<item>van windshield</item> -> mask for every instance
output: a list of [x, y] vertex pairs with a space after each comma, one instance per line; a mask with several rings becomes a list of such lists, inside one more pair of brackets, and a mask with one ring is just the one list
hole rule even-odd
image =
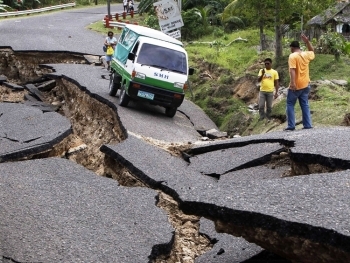
[[137, 63], [141, 64], [155, 67], [176, 72], [183, 74], [187, 74], [187, 62], [185, 53], [175, 50], [170, 49], [163, 47], [145, 43], [142, 45], [137, 58]]

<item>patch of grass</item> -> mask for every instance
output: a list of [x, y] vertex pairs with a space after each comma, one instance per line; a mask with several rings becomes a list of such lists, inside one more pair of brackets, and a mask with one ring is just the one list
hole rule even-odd
[[[248, 30], [244, 31], [238, 31], [231, 34], [226, 34], [220, 37], [214, 38], [212, 35], [204, 37], [199, 41], [187, 43], [186, 48], [190, 58], [193, 56], [202, 58], [204, 60], [215, 64], [219, 67], [230, 69], [235, 75], [239, 75], [245, 72], [245, 71], [258, 57], [257, 46], [259, 43], [259, 38], [258, 31], [252, 30]], [[248, 42], [236, 40], [238, 39], [246, 39]]]
[[350, 99], [349, 92], [345, 90], [345, 88], [337, 86], [335, 87], [326, 86], [322, 86], [317, 89], [317, 94], [319, 98], [317, 101], [310, 101], [310, 108], [313, 113], [312, 116], [314, 124], [315, 123], [322, 126], [325, 125], [327, 126], [332, 125], [341, 125], [343, 121], [344, 117], [346, 113], [350, 113]]
[[312, 80], [331, 79], [342, 79], [349, 80], [348, 74], [343, 74], [349, 70], [350, 63], [350, 59], [344, 56], [338, 61], [335, 60], [334, 55], [324, 54], [316, 54], [314, 60], [310, 64], [310, 77]]
[[[227, 131], [230, 136], [237, 134], [246, 135], [263, 133], [275, 130], [282, 130], [286, 125], [286, 99], [284, 98], [273, 106], [272, 113], [273, 121], [259, 121], [259, 115], [247, 112], [247, 104], [240, 107], [232, 107], [229, 111], [225, 103], [232, 98], [235, 82], [240, 76], [256, 75], [258, 68], [263, 67], [258, 63], [267, 57], [273, 58], [273, 68], [279, 72], [281, 86], [288, 86], [289, 82], [288, 57], [290, 53], [289, 40], [285, 43], [282, 57], [277, 60], [273, 51], [265, 51], [258, 53], [256, 48], [259, 44], [259, 36], [256, 30], [247, 30], [228, 34], [204, 37], [199, 41], [187, 45], [186, 49], [189, 54], [190, 63], [193, 67], [198, 68], [197, 72], [208, 72], [214, 76], [212, 80], [204, 81], [199, 77], [191, 77], [196, 95], [193, 100], [207, 113], [221, 130]], [[333, 126], [342, 125], [345, 115], [350, 113], [350, 84], [346, 87], [321, 86], [315, 92], [315, 100], [309, 100], [311, 112], [314, 127], [325, 126]], [[335, 60], [334, 55], [316, 54], [316, 58], [310, 63], [310, 77], [312, 81], [319, 80], [329, 80], [338, 79], [350, 81], [349, 72], [350, 58], [343, 55], [339, 61]], [[295, 106], [296, 121], [301, 123], [302, 115], [298, 102]], [[231, 42], [238, 37], [247, 38], [249, 42]], [[231, 102], [238, 105], [239, 103]], [[210, 101], [216, 103], [208, 103]]]

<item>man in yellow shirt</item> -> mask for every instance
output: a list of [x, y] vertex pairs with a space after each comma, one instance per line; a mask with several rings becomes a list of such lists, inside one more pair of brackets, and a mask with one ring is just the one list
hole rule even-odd
[[312, 123], [308, 99], [311, 87], [310, 88], [309, 65], [310, 61], [315, 58], [314, 49], [308, 38], [302, 33], [301, 37], [308, 49], [308, 51], [301, 51], [300, 45], [298, 41], [293, 41], [290, 45], [291, 51], [288, 62], [289, 67], [290, 83], [287, 95], [287, 104], [286, 109], [287, 119], [288, 125], [285, 131], [291, 131], [295, 130], [295, 114], [294, 107], [298, 99], [301, 108], [302, 114], [302, 121], [304, 129], [308, 129], [312, 128]]
[[[258, 82], [262, 83], [260, 84], [259, 103], [259, 113], [260, 117], [259, 120], [263, 120], [265, 117], [270, 120], [271, 116], [272, 106], [273, 99], [278, 97], [279, 81], [279, 76], [277, 71], [272, 68], [272, 61], [269, 57], [264, 60], [265, 68], [260, 70], [259, 69], [258, 78]], [[265, 104], [266, 106], [266, 114], [265, 111]], [[274, 93], [275, 90], [275, 95]]]

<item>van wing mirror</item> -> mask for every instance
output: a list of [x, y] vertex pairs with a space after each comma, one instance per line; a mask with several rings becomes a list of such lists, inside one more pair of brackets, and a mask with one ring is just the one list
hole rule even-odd
[[195, 71], [195, 69], [193, 68], [189, 68], [188, 70], [188, 74], [191, 75], [193, 75]]
[[135, 58], [135, 54], [133, 53], [129, 53], [128, 55], [128, 59], [133, 61]]

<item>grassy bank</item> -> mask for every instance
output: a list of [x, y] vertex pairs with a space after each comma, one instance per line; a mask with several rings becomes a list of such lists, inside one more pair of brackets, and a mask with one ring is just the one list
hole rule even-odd
[[[251, 101], [241, 101], [235, 93], [237, 85], [241, 85], [242, 81], [247, 81], [247, 90], [254, 88], [258, 71], [262, 66], [261, 62], [267, 57], [274, 59], [274, 50], [259, 52], [259, 39], [257, 30], [245, 30], [219, 36], [210, 36], [192, 43], [187, 43], [186, 48], [189, 54], [190, 62], [197, 70], [197, 74], [191, 77], [192, 91], [188, 93], [188, 98], [201, 107], [214, 121], [222, 131], [226, 131], [231, 135], [237, 134], [244, 135], [254, 134], [276, 130], [283, 130], [286, 125], [285, 109], [286, 101], [284, 97], [275, 102], [273, 109], [273, 120], [268, 122], [264, 121], [258, 121], [258, 115], [249, 111], [247, 107]], [[343, 125], [347, 115], [350, 111], [350, 97], [349, 86], [342, 87], [331, 84], [324, 84], [313, 88], [310, 104], [314, 127]], [[316, 59], [310, 63], [310, 72], [311, 80], [331, 80], [336, 79], [350, 81], [348, 73], [350, 69], [350, 59], [344, 56], [338, 61], [334, 60], [334, 55], [316, 54]], [[273, 67], [279, 72], [282, 86], [288, 86], [289, 81], [288, 66], [289, 44], [291, 40], [285, 39], [283, 51], [284, 55], [280, 60], [280, 64], [273, 63]], [[301, 122], [301, 114], [299, 104], [295, 106], [297, 122]], [[296, 128], [302, 128], [301, 123]], [[246, 39], [247, 41], [239, 40]]]
[[[283, 130], [286, 125], [285, 109], [286, 101], [282, 95], [274, 104], [272, 114], [274, 119], [268, 122], [264, 121], [258, 121], [258, 115], [248, 110], [248, 105], [258, 100], [253, 95], [258, 93], [255, 86], [258, 70], [263, 67], [262, 62], [267, 56], [274, 60], [274, 52], [272, 48], [268, 51], [259, 51], [259, 32], [255, 30], [240, 30], [228, 34], [217, 28], [211, 35], [195, 41], [184, 43], [189, 55], [190, 66], [196, 68], [196, 73], [190, 77], [191, 89], [186, 92], [187, 98], [200, 106], [222, 131], [226, 131], [231, 136], [236, 134], [245, 135], [261, 133], [277, 130]], [[314, 127], [343, 125], [346, 117], [350, 112], [350, 97], [349, 86], [343, 87], [327, 84], [314, 86], [310, 100], [310, 106], [312, 113]], [[329, 80], [338, 79], [350, 81], [348, 73], [350, 68], [350, 58], [343, 56], [339, 61], [335, 60], [333, 55], [316, 54], [316, 59], [310, 63], [310, 75], [312, 80]], [[288, 86], [289, 81], [288, 66], [288, 56], [290, 52], [289, 44], [291, 40], [284, 39], [283, 56], [280, 60], [279, 64], [273, 63], [273, 68], [279, 71], [281, 86]], [[105, 28], [102, 22], [98, 22], [89, 26], [89, 29], [105, 34], [110, 30]], [[135, 15], [133, 19], [125, 19], [132, 23], [143, 24], [144, 16]], [[301, 121], [300, 107], [295, 105], [297, 122]], [[253, 94], [251, 98], [247, 99], [249, 92]], [[300, 123], [296, 128], [301, 128]], [[274, 34], [270, 31], [269, 36]], [[236, 89], [240, 86], [240, 91]], [[113, 30], [118, 33], [117, 29]]]

